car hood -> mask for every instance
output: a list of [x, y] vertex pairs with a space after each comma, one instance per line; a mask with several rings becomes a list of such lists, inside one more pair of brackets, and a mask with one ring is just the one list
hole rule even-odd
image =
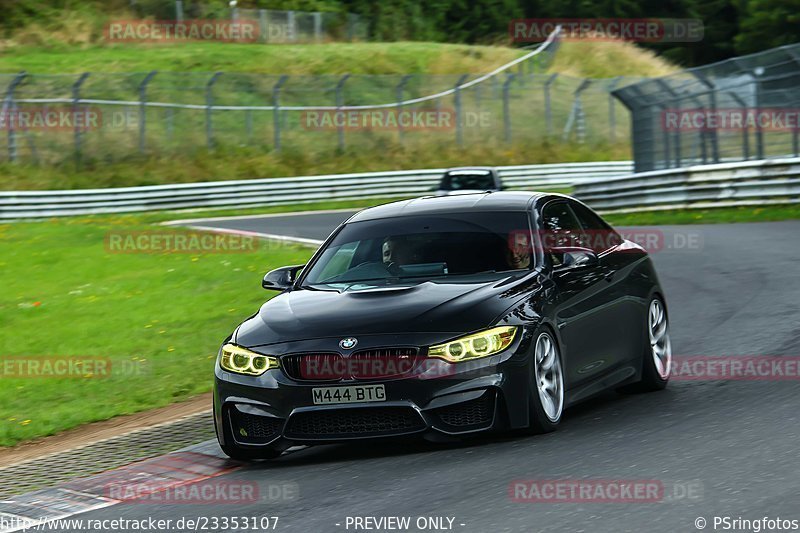
[[508, 309], [528, 291], [518, 289], [520, 285], [530, 283], [531, 275], [520, 278], [509, 277], [487, 283], [453, 283], [427, 282], [411, 286], [379, 288], [342, 292], [301, 289], [282, 293], [264, 304], [258, 313], [238, 327], [234, 340], [238, 344], [249, 347], [308, 339], [369, 335], [436, 332], [458, 334], [467, 333], [491, 326]]

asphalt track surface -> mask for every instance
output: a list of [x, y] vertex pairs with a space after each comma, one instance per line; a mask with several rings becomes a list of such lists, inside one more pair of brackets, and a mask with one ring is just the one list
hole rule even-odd
[[[724, 381], [673, 381], [664, 392], [630, 396], [610, 393], [566, 412], [559, 431], [545, 436], [494, 436], [456, 445], [391, 443], [318, 446], [289, 453], [275, 461], [248, 466], [206, 483], [225, 481], [291, 484], [296, 493], [288, 498], [254, 504], [161, 505], [121, 504], [78, 516], [86, 519], [248, 516], [279, 516], [278, 530], [293, 532], [366, 531], [347, 526], [348, 517], [411, 516], [411, 531], [417, 531], [417, 517], [453, 517], [452, 531], [472, 532], [511, 531], [697, 531], [696, 519], [705, 518], [707, 531], [723, 531], [721, 524], [714, 528], [714, 516], [758, 520], [764, 517], [800, 520], [800, 381]], [[664, 249], [652, 254], [669, 300], [674, 354], [686, 356], [800, 356], [800, 282], [800, 221], [774, 223], [664, 227]], [[664, 488], [662, 501], [623, 503], [518, 503], [509, 498], [509, 486], [515, 480], [578, 480], [657, 480]], [[202, 222], [202, 225], [323, 239], [348, 213], [317, 214]], [[214, 442], [200, 447], [216, 452]]]

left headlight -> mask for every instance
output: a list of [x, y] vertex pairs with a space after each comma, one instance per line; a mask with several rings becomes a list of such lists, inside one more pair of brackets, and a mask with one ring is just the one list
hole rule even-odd
[[428, 351], [428, 356], [440, 358], [452, 363], [461, 362], [490, 356], [505, 350], [513, 341], [517, 330], [516, 326], [501, 326], [467, 336], [442, 344], [431, 346]]
[[268, 370], [279, 367], [279, 363], [277, 358], [257, 353], [232, 344], [225, 344], [222, 349], [220, 364], [223, 369], [236, 373], [255, 376], [259, 376]]

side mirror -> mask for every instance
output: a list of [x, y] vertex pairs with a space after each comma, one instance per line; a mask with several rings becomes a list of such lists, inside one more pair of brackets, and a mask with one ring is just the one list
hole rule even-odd
[[561, 254], [562, 258], [562, 262], [559, 268], [564, 269], [570, 269], [595, 266], [599, 264], [599, 259], [596, 253], [592, 249], [577, 247], [561, 247], [551, 249], [551, 253], [556, 254]]
[[269, 272], [264, 276], [262, 283], [262, 288], [269, 290], [277, 290], [282, 291], [290, 289], [296, 279], [297, 273], [306, 265], [296, 265], [294, 266], [288, 266], [276, 269]]

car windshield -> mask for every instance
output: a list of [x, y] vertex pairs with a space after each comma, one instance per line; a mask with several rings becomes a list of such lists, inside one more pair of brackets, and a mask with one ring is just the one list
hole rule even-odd
[[477, 282], [497, 279], [510, 271], [523, 271], [532, 268], [532, 251], [528, 218], [526, 212], [481, 212], [426, 216], [410, 216], [350, 223], [345, 226], [327, 246], [307, 273], [302, 283], [306, 286], [330, 286], [338, 290], [352, 288], [357, 285], [374, 286], [421, 283], [427, 281], [464, 282]]
[[494, 189], [496, 186], [491, 172], [487, 170], [465, 170], [463, 171], [451, 171], [446, 174], [444, 180], [444, 190], [487, 190]]

